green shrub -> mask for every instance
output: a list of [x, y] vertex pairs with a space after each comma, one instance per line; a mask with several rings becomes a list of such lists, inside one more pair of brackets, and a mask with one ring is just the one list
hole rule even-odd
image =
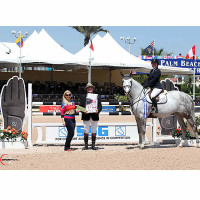
[[[114, 97], [117, 102], [128, 102], [128, 97], [126, 96], [119, 95], [115, 95], [115, 97]], [[126, 106], [122, 105], [119, 105], [119, 110], [120, 112], [125, 111], [126, 111]]]

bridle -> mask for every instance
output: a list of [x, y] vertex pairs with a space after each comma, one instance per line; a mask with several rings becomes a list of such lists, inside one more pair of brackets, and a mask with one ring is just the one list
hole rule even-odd
[[133, 98], [130, 93], [130, 92], [132, 85], [132, 79], [131, 82], [130, 89], [128, 93], [126, 93], [127, 97], [129, 95], [133, 101], [139, 98], [140, 99], [134, 102], [131, 102], [130, 106], [131, 105], [132, 106], [139, 102], [140, 101], [144, 99], [142, 98], [140, 98], [143, 91], [144, 96], [146, 96], [147, 92], [146, 94], [144, 86], [143, 88], [138, 96], [133, 100]]

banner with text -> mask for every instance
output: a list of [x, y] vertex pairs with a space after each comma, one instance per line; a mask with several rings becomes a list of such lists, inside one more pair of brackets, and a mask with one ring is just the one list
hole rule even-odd
[[[159, 61], [159, 65], [166, 66], [178, 67], [187, 68], [194, 70], [195, 68], [195, 73], [196, 75], [200, 75], [200, 60], [186, 59], [158, 59]], [[144, 59], [143, 60], [149, 61], [152, 59]]]
[[[136, 123], [99, 123], [99, 124], [97, 128], [97, 142], [107, 143], [112, 142], [120, 142], [124, 143], [129, 142], [134, 142], [138, 143], [139, 138]], [[66, 138], [68, 133], [66, 127], [65, 127], [60, 124], [33, 124], [33, 127], [37, 128], [38, 134], [38, 138], [37, 143], [65, 143]], [[75, 130], [75, 134], [71, 142], [75, 144], [79, 143], [80, 144], [84, 143], [84, 127], [82, 123], [77, 123]], [[41, 127], [45, 125], [46, 126], [45, 130], [45, 134], [43, 131]], [[44, 135], [46, 135], [45, 140], [46, 141], [41, 141]], [[151, 126], [153, 124], [151, 123], [147, 123], [147, 127]], [[91, 126], [90, 129], [89, 137], [91, 137]], [[148, 141], [147, 137], [145, 141]]]

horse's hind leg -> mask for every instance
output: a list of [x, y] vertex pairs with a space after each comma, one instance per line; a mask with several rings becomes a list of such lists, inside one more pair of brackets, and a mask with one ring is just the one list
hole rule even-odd
[[187, 120], [192, 129], [195, 134], [196, 138], [196, 147], [200, 147], [199, 139], [198, 135], [197, 128], [195, 121], [195, 116], [194, 115], [189, 118]]
[[180, 145], [179, 143], [178, 147], [182, 147], [184, 143], [186, 132], [186, 124], [185, 123], [182, 115], [178, 113], [175, 113], [175, 117], [176, 116], [180, 126], [181, 126], [182, 133]]

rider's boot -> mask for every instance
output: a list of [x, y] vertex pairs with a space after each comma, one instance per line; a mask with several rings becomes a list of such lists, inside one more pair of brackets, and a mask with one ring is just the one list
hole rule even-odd
[[85, 145], [84, 150], [87, 150], [88, 148], [88, 134], [84, 133], [84, 141]]
[[158, 113], [157, 102], [156, 97], [155, 97], [151, 99], [152, 101], [153, 106], [152, 111], [156, 113]]
[[97, 150], [97, 148], [95, 146], [96, 137], [96, 133], [92, 133], [92, 150]]

